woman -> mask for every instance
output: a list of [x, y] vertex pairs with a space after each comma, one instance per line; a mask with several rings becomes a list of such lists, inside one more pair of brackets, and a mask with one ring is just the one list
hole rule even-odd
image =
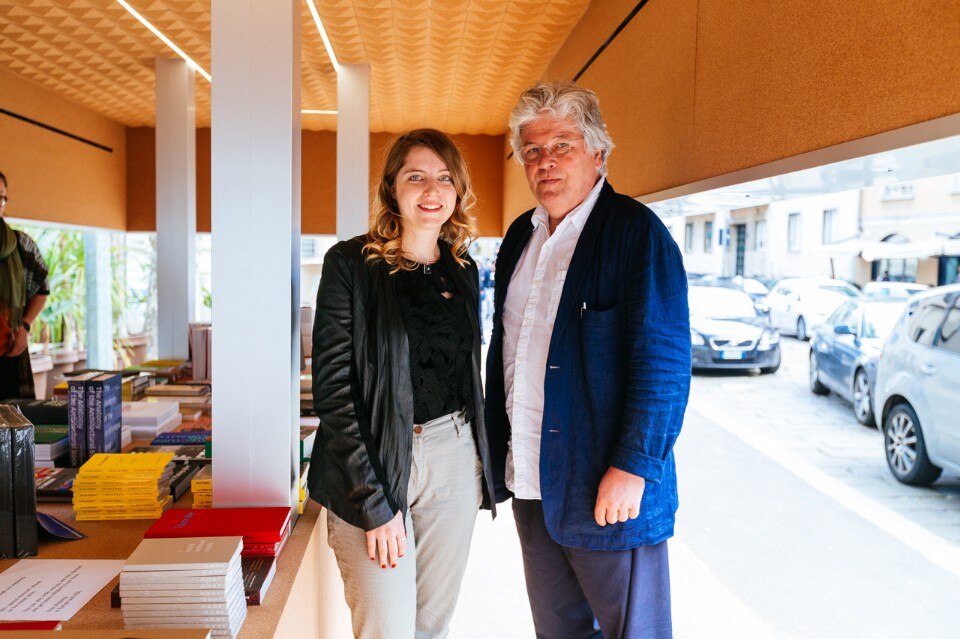
[[487, 439], [483, 421], [478, 314], [478, 268], [466, 251], [477, 230], [471, 211], [474, 200], [464, 159], [452, 141], [438, 130], [414, 130], [397, 139], [389, 150], [377, 192], [368, 234], [338, 243], [325, 255], [313, 335], [312, 371], [315, 408], [321, 424], [308, 476], [311, 497], [328, 509], [328, 537], [339, 564], [356, 637], [400, 639], [446, 636], [464, 572], [477, 510], [482, 505], [493, 510]]
[[14, 230], [7, 225], [5, 217], [7, 202], [7, 178], [0, 172], [0, 355], [0, 399], [35, 398], [35, 393], [28, 342], [31, 325], [45, 305], [49, 291], [47, 281], [48, 269], [36, 244], [27, 234]]

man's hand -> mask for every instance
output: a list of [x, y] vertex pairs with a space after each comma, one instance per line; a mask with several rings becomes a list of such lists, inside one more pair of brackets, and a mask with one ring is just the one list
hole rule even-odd
[[18, 330], [15, 336], [14, 342], [10, 350], [6, 356], [9, 357], [17, 357], [27, 348], [28, 344], [29, 333], [22, 325]]
[[386, 569], [388, 562], [391, 568], [395, 568], [399, 558], [405, 554], [405, 542], [406, 538], [404, 522], [402, 516], [402, 511], [399, 511], [391, 521], [375, 529], [366, 532], [366, 536], [368, 555], [371, 560], [375, 561], [379, 558], [381, 568]]
[[643, 478], [613, 467], [610, 467], [604, 475], [599, 486], [595, 510], [595, 521], [601, 526], [634, 519], [639, 516], [641, 502], [646, 482]]

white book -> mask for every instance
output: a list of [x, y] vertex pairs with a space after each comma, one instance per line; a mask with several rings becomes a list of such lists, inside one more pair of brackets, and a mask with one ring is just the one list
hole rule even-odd
[[199, 598], [210, 598], [217, 597], [217, 601], [226, 600], [238, 581], [242, 588], [242, 572], [225, 587], [220, 587], [209, 584], [205, 584], [198, 588], [185, 588], [181, 582], [146, 584], [120, 583], [120, 595], [122, 599], [145, 598], [183, 599], [185, 601], [195, 601]]
[[126, 402], [122, 402], [122, 424], [130, 426], [157, 426], [169, 420], [171, 416], [179, 411], [179, 404], [175, 401], [141, 402]]
[[124, 563], [123, 572], [181, 571], [180, 577], [194, 576], [181, 573], [195, 571], [217, 571], [225, 575], [234, 562], [238, 563], [244, 540], [239, 536], [232, 537], [200, 537], [144, 539]]

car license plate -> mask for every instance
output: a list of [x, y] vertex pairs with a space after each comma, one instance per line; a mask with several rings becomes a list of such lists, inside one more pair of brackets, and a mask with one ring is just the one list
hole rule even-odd
[[724, 350], [720, 352], [720, 358], [723, 360], [740, 360], [745, 358], [745, 352], [739, 351]]

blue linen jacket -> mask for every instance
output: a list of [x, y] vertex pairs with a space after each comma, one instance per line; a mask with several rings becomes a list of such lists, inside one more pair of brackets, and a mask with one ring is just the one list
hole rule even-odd
[[[690, 386], [691, 354], [686, 275], [678, 247], [661, 221], [649, 208], [631, 198], [618, 194], [606, 183], [584, 227], [568, 268], [550, 343], [544, 382], [544, 399], [540, 459], [540, 487], [546, 527], [552, 538], [561, 545], [596, 550], [624, 550], [660, 542], [672, 536], [678, 499], [673, 446], [681, 428]], [[494, 324], [487, 364], [486, 420], [490, 441], [495, 493], [498, 503], [512, 496], [505, 486], [505, 462], [511, 426], [506, 412], [503, 366], [503, 307], [511, 278], [524, 248], [532, 234], [532, 209], [519, 217], [508, 229], [499, 251], [496, 266]], [[639, 518], [601, 527], [593, 520], [599, 482], [610, 465], [646, 479]]]

